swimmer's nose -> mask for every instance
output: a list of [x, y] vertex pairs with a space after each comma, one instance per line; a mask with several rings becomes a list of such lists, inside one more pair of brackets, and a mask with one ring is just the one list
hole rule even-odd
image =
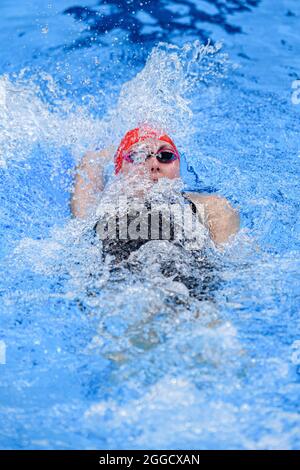
[[152, 156], [150, 160], [150, 170], [152, 174], [156, 174], [156, 173], [160, 172], [160, 165], [156, 157]]
[[154, 174], [159, 173], [160, 172], [160, 168], [158, 167], [151, 167], [151, 173]]

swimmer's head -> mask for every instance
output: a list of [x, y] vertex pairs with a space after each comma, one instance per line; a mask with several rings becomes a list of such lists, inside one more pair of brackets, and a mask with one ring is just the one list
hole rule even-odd
[[134, 168], [138, 173], [143, 174], [147, 173], [153, 182], [157, 182], [159, 178], [165, 177], [170, 179], [179, 178], [180, 174], [180, 155], [174, 143], [168, 135], [160, 133], [154, 129], [148, 126], [133, 129], [127, 132], [120, 143], [115, 156], [115, 174], [122, 173], [126, 174]]

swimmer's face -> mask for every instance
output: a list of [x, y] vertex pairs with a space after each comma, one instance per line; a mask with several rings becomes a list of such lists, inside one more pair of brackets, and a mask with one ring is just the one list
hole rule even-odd
[[[180, 162], [178, 158], [168, 163], [161, 163], [155, 156], [151, 156], [142, 163], [131, 163], [125, 160], [123, 160], [121, 172], [125, 174], [134, 171], [142, 175], [146, 173], [153, 182], [157, 182], [157, 180], [164, 177], [170, 179], [179, 178], [180, 174]], [[131, 152], [141, 151], [147, 154], [153, 153], [156, 154], [164, 150], [174, 152], [172, 146], [166, 142], [155, 138], [150, 138], [132, 145], [128, 151], [128, 155]]]

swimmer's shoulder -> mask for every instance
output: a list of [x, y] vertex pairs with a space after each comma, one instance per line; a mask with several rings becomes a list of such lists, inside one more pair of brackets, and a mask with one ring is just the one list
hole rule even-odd
[[228, 200], [224, 197], [214, 193], [207, 193], [189, 192], [185, 192], [184, 196], [188, 199], [195, 205], [198, 212], [201, 216], [203, 221], [208, 215], [216, 217], [224, 217], [224, 215], [238, 217], [238, 211], [232, 207]]
[[240, 220], [239, 211], [231, 205], [229, 201], [224, 197], [217, 194], [197, 193], [185, 193], [185, 196], [194, 203], [201, 218], [205, 225], [209, 228], [211, 237], [216, 244], [222, 244], [228, 241], [230, 236], [237, 233], [240, 227]]
[[192, 192], [185, 192], [184, 195], [187, 198], [191, 201], [197, 206], [201, 204], [207, 207], [230, 207], [230, 203], [229, 202], [225, 197], [221, 196], [218, 194], [214, 194], [203, 192], [204, 193]]

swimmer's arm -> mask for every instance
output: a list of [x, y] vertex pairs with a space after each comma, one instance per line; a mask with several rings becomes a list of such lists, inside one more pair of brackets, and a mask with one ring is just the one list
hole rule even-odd
[[219, 246], [229, 241], [230, 237], [234, 235], [239, 231], [240, 225], [240, 219], [238, 211], [231, 206], [227, 199], [218, 195], [214, 195], [187, 193], [188, 197], [194, 202], [202, 218], [204, 223], [207, 227], [209, 229], [210, 235], [215, 244]]
[[97, 196], [104, 190], [103, 173], [103, 167], [112, 153], [111, 154], [112, 149], [109, 148], [99, 152], [87, 152], [82, 159], [80, 163], [76, 168], [76, 174], [74, 188], [71, 200], [71, 210], [73, 215], [78, 218], [85, 218], [93, 207], [94, 207], [97, 201]]

